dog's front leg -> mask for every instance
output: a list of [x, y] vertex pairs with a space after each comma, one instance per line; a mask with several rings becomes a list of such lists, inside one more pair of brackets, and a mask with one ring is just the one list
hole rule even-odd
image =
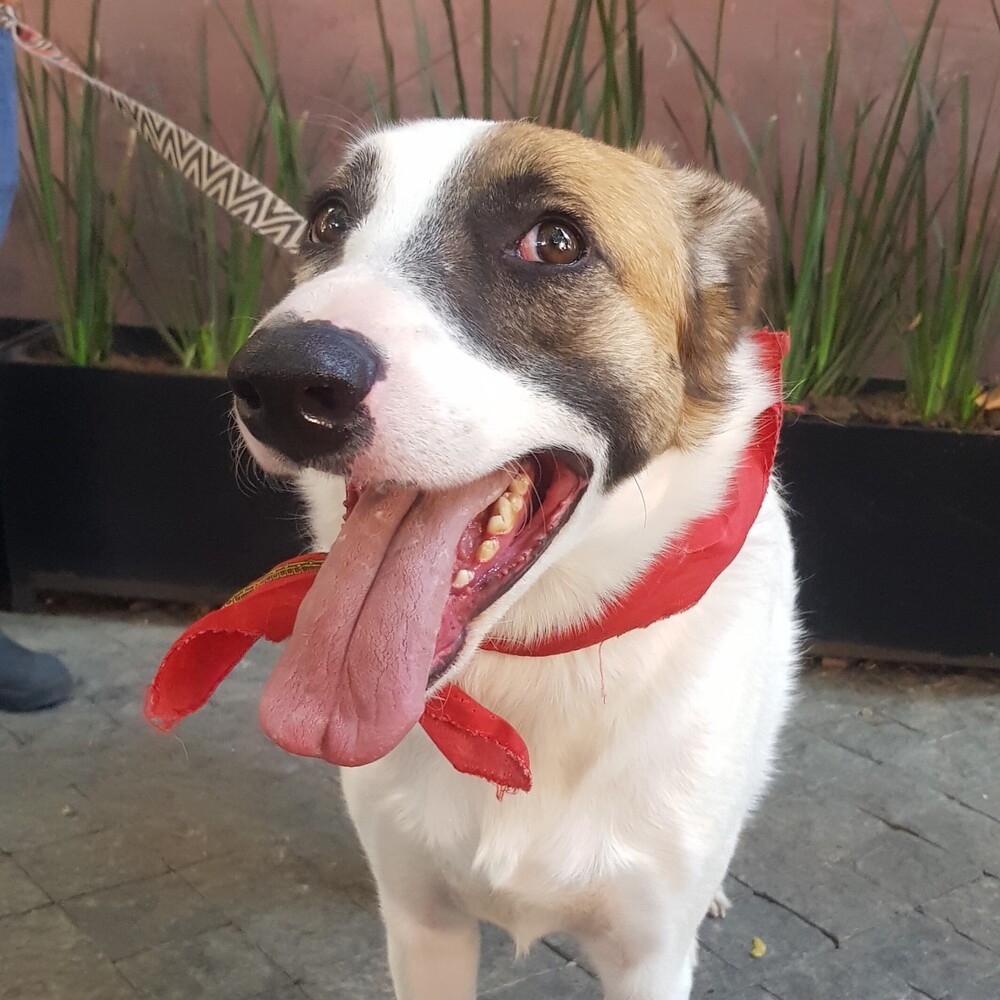
[[387, 935], [389, 965], [398, 1000], [475, 1000], [478, 973], [480, 936], [478, 922], [474, 919], [449, 908], [433, 905], [417, 914], [411, 906], [393, 900], [383, 892], [382, 909]]
[[598, 942], [584, 940], [585, 949], [595, 966], [603, 987], [605, 1000], [690, 1000], [696, 956], [696, 946], [693, 941], [688, 949], [679, 953], [664, 942], [662, 948], [637, 953], [628, 947], [622, 948], [619, 943], [605, 940]]
[[373, 792], [375, 784], [366, 779], [365, 767], [343, 771], [342, 783], [346, 801], [376, 881], [386, 933], [390, 968], [397, 1000], [476, 1000], [479, 954], [479, 922], [464, 910], [439, 873], [439, 861], [416, 836], [406, 833], [380, 805], [383, 799]]
[[689, 1000], [697, 956], [697, 928], [705, 912], [704, 893], [692, 886], [690, 892], [663, 891], [658, 880], [645, 874], [621, 877], [604, 893], [603, 904], [584, 925], [576, 928], [575, 933], [593, 965], [603, 985], [605, 1000]]

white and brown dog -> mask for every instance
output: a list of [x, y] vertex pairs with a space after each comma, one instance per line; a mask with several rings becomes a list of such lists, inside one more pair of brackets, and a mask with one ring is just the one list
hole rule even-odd
[[[772, 485], [738, 554], [691, 609], [604, 643], [542, 659], [481, 650], [484, 640], [530, 641], [598, 618], [691, 523], [720, 506], [761, 411], [775, 402], [776, 389], [748, 332], [765, 266], [767, 222], [753, 197], [713, 176], [669, 166], [655, 149], [626, 153], [571, 134], [527, 124], [453, 120], [414, 123], [377, 132], [354, 145], [314, 203], [297, 286], [265, 320], [230, 368], [237, 413], [249, 450], [267, 471], [300, 477], [318, 548], [331, 548], [263, 698], [261, 716], [267, 734], [287, 749], [342, 764], [345, 797], [377, 881], [396, 993], [403, 1000], [472, 1000], [476, 990], [480, 919], [506, 927], [521, 949], [550, 931], [575, 934], [592, 959], [609, 998], [683, 1000], [690, 995], [698, 925], [717, 895], [744, 820], [762, 792], [793, 684], [797, 651], [792, 548], [780, 500]], [[451, 682], [511, 723], [531, 748], [533, 790], [499, 798], [488, 783], [454, 770], [417, 725], [427, 696]], [[344, 479], [352, 513], [343, 521]]]

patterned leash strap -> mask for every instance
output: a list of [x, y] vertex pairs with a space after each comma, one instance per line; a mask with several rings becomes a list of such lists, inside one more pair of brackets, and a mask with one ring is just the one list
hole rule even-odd
[[285, 251], [296, 253], [307, 223], [300, 214], [257, 179], [193, 134], [119, 91], [92, 77], [41, 34], [20, 22], [11, 6], [0, 3], [0, 29], [9, 31], [17, 45], [30, 55], [43, 61], [47, 68], [54, 67], [79, 79], [106, 95], [159, 155], [198, 189], [232, 216]]

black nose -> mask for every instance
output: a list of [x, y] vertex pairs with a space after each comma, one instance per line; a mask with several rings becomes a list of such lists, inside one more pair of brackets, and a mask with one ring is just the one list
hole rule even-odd
[[344, 452], [357, 444], [371, 421], [362, 404], [377, 380], [383, 376], [383, 363], [374, 346], [358, 333], [318, 321], [295, 321], [262, 327], [246, 343], [229, 363], [228, 380], [235, 396], [238, 415], [253, 436], [295, 462], [306, 463]]

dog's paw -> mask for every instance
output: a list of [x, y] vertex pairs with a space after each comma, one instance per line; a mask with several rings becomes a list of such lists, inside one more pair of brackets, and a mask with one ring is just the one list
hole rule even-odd
[[721, 886], [720, 886], [708, 908], [707, 915], [711, 918], [724, 918], [732, 904], [727, 896]]

